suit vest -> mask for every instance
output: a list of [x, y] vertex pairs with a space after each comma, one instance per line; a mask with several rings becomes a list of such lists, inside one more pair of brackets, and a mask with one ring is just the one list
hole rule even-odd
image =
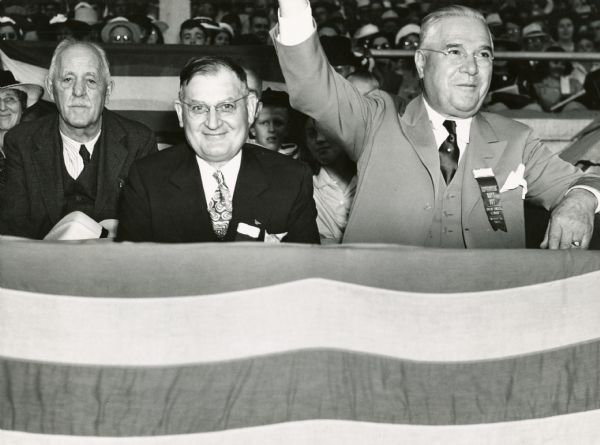
[[71, 177], [66, 168], [63, 157], [62, 168], [64, 199], [64, 206], [61, 214], [61, 218], [69, 213], [76, 211], [81, 211], [94, 219], [94, 209], [97, 191], [97, 184], [99, 160], [100, 155], [98, 147], [95, 148], [89, 164], [85, 167], [79, 176], [75, 180]]
[[433, 217], [433, 222], [424, 245], [430, 247], [457, 248], [465, 248], [466, 246], [463, 235], [462, 214], [462, 196], [461, 192], [465, 167], [465, 160], [462, 159], [454, 176], [451, 182], [447, 185], [439, 171], [439, 178]]

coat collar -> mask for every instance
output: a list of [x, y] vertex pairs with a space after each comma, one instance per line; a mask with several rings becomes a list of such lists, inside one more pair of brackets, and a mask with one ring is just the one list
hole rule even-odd
[[[64, 192], [62, 179], [63, 149], [59, 129], [59, 115], [57, 113], [45, 121], [33, 139], [35, 147], [33, 155], [34, 165], [40, 181], [42, 196], [51, 219], [55, 224], [60, 219], [64, 200]], [[128, 151], [124, 143], [127, 135], [123, 127], [114, 117], [111, 112], [104, 110], [101, 134], [96, 144], [100, 156], [97, 189], [97, 193], [94, 210], [96, 214], [100, 213], [109, 202], [119, 182], [119, 175], [126, 160]]]

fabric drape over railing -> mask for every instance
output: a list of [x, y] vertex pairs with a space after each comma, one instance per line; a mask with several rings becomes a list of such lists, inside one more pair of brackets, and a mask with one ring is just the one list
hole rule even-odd
[[595, 443], [600, 434], [600, 254], [587, 251], [481, 250], [449, 250], [377, 245], [343, 246], [260, 245], [252, 243], [171, 245], [88, 242], [39, 242], [0, 237], [0, 443], [45, 445], [79, 443], [119, 444], [324, 443], [502, 444]]

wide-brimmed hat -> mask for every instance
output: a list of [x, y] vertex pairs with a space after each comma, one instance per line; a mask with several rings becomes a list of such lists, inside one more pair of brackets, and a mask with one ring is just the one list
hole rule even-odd
[[110, 43], [110, 34], [114, 28], [121, 26], [127, 28], [132, 34], [132, 43], [140, 43], [141, 39], [141, 31], [138, 25], [130, 21], [124, 17], [115, 17], [108, 22], [101, 30], [101, 38], [104, 43]]
[[548, 35], [543, 29], [541, 25], [537, 22], [533, 22], [524, 27], [522, 31], [522, 39], [537, 37], [547, 37]]
[[22, 91], [27, 94], [27, 102], [26, 106], [27, 108], [35, 104], [39, 100], [43, 93], [43, 89], [42, 86], [34, 84], [29, 84], [18, 82], [11, 71], [5, 70], [0, 70], [0, 91], [8, 89], [14, 89]]
[[394, 44], [397, 46], [399, 44], [400, 40], [409, 35], [413, 34], [420, 35], [421, 29], [419, 25], [410, 23], [402, 27], [397, 33], [394, 40]]

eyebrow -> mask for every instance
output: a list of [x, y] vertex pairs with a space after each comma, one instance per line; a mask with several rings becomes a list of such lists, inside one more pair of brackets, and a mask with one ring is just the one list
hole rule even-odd
[[[450, 43], [445, 46], [446, 49], [456, 48], [460, 48], [464, 49], [464, 45], [455, 43]], [[483, 45], [479, 47], [478, 50], [487, 50], [491, 52], [493, 51], [492, 47], [489, 45]]]

